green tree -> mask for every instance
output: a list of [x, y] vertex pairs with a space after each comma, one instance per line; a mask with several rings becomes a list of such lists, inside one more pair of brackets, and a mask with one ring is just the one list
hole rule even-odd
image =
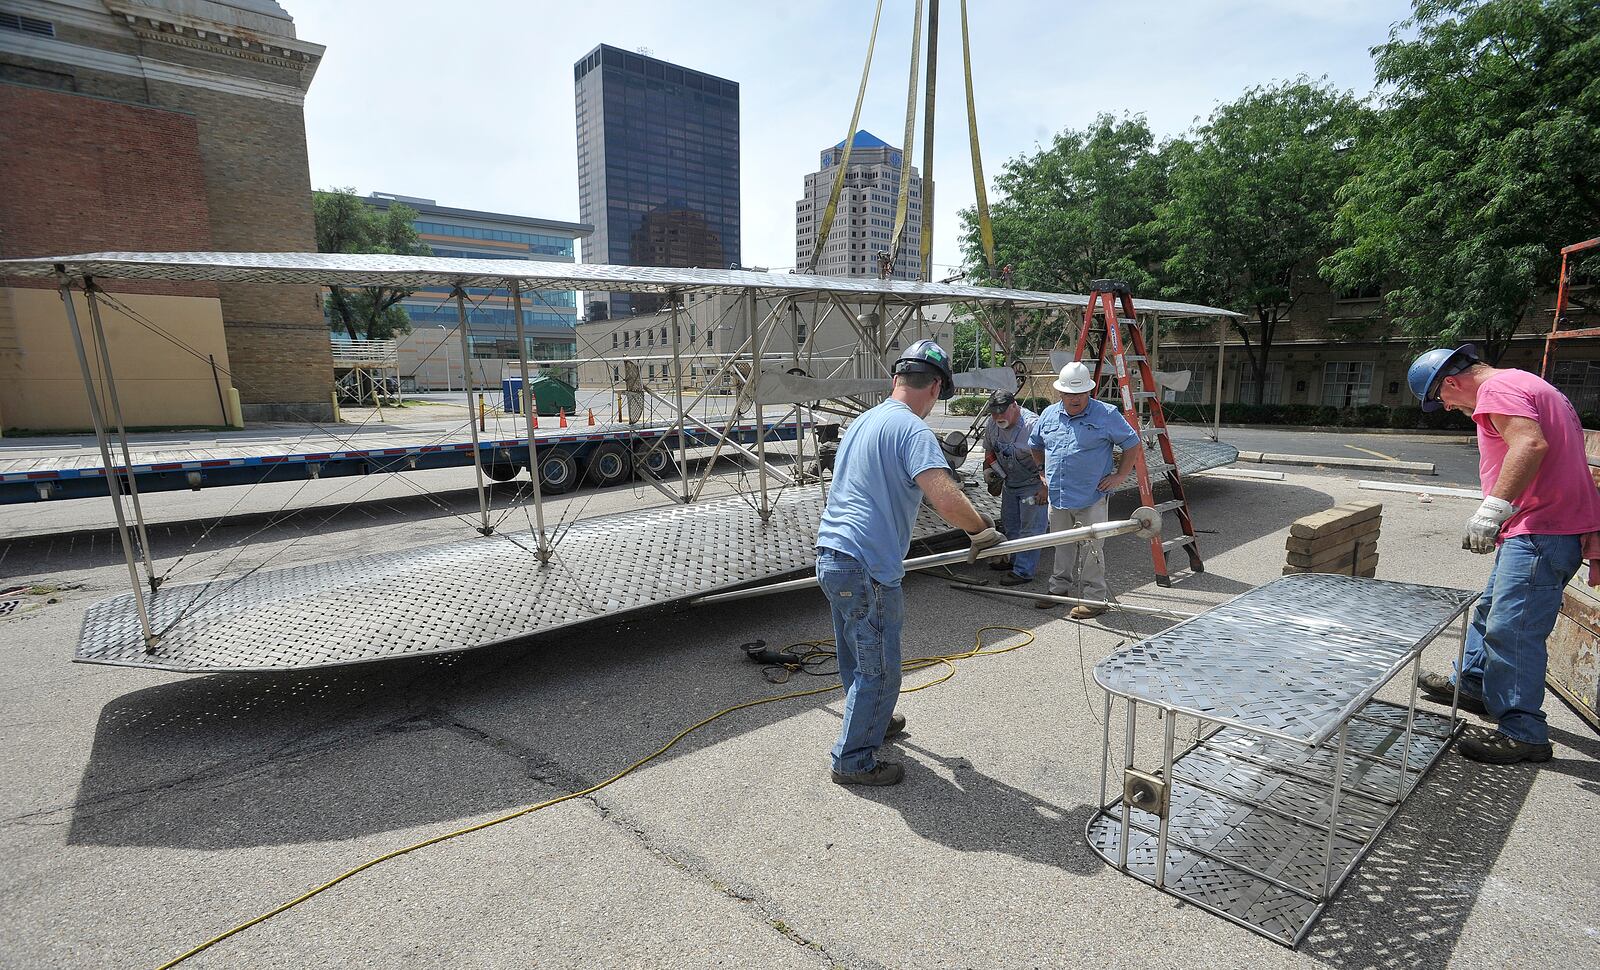
[[1374, 50], [1377, 79], [1388, 88], [1381, 136], [1362, 146], [1362, 169], [1341, 194], [1336, 233], [1343, 246], [1321, 264], [1325, 277], [1343, 285], [1386, 283], [1385, 309], [1418, 344], [1478, 340], [1488, 360], [1498, 360], [1541, 289], [1554, 283], [1560, 246], [1594, 235], [1600, 227], [1600, 5], [1591, 0], [1415, 0], [1412, 19], [1393, 28], [1390, 41]]
[[1246, 312], [1247, 318], [1231, 322], [1243, 341], [1255, 377], [1256, 403], [1262, 403], [1274, 338], [1301, 295], [1290, 285], [1296, 269], [1312, 265], [1330, 251], [1337, 192], [1354, 171], [1355, 154], [1351, 149], [1371, 122], [1371, 112], [1352, 95], [1304, 78], [1251, 88], [1233, 102], [1221, 106], [1193, 133], [1192, 142], [1174, 145], [1170, 151], [1169, 198], [1160, 208], [1156, 225], [1170, 255], [1166, 263], [1167, 295]]
[[[1102, 114], [1084, 130], [1066, 129], [1056, 135], [1049, 146], [1008, 160], [994, 181], [991, 214], [996, 246], [996, 268], [991, 272], [982, 249], [974, 210], [962, 210], [963, 252], [969, 280], [979, 283], [1004, 284], [1003, 269], [1010, 267], [1009, 281], [1014, 287], [1049, 292], [1087, 292], [1092, 279], [1115, 278], [1128, 281], [1138, 295], [1156, 291], [1160, 262], [1149, 225], [1166, 190], [1166, 153], [1158, 149], [1144, 116], [1120, 118]], [[1039, 333], [1037, 315], [1028, 315], [1017, 329], [1018, 352], [1053, 343], [1057, 333]]]
[[[413, 223], [418, 213], [409, 207], [397, 202], [385, 210], [367, 204], [350, 188], [313, 192], [317, 252], [412, 255], [432, 255], [431, 249], [419, 239]], [[388, 339], [411, 331], [410, 319], [400, 304], [413, 290], [379, 286], [349, 287], [331, 285], [324, 304], [331, 323], [343, 329], [352, 338]]]
[[1005, 356], [1001, 349], [991, 345], [991, 341], [976, 320], [970, 316], [955, 321], [952, 359], [957, 372], [970, 368], [999, 366], [1005, 364]]

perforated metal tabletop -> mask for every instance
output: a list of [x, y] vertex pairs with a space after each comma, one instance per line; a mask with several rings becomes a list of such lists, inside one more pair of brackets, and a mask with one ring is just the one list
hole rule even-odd
[[1283, 577], [1111, 655], [1095, 666], [1095, 681], [1113, 694], [1192, 714], [1256, 734], [1314, 746], [1326, 741], [1477, 597], [1475, 592], [1325, 574], [1301, 574]]
[[[1455, 718], [1416, 710], [1416, 688], [1405, 707], [1373, 699], [1378, 690], [1404, 671], [1417, 675], [1422, 650], [1478, 599], [1476, 592], [1325, 574], [1300, 574], [1266, 584], [1120, 651], [1097, 664], [1094, 678], [1106, 690], [1100, 807], [1085, 828], [1090, 848], [1122, 872], [1287, 946], [1297, 946], [1377, 839], [1400, 805], [1448, 748], [1460, 724]], [[1161, 765], [1142, 772], [1134, 766], [1139, 707], [1156, 707], [1164, 734]], [[1126, 697], [1122, 797], [1106, 800], [1111, 762], [1111, 696]], [[1206, 733], [1182, 753], [1175, 753], [1175, 721], [1184, 713], [1207, 719]]]

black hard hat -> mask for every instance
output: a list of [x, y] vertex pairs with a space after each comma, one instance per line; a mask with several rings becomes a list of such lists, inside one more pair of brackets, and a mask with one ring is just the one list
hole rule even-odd
[[946, 400], [954, 396], [954, 377], [948, 354], [935, 340], [925, 338], [914, 342], [895, 362], [891, 372], [895, 375], [906, 373], [933, 373], [941, 379], [939, 399]]
[[990, 394], [987, 407], [990, 413], [998, 415], [1008, 410], [1015, 403], [1016, 399], [1014, 392], [997, 390]]

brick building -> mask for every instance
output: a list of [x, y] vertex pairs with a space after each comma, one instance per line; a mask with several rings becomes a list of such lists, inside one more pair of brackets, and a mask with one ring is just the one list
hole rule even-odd
[[[1320, 405], [1344, 408], [1367, 405], [1410, 408], [1418, 405], [1405, 380], [1409, 364], [1419, 351], [1384, 315], [1378, 291], [1338, 292], [1317, 275], [1314, 267], [1305, 267], [1294, 276], [1293, 291], [1299, 295], [1287, 318], [1278, 325], [1269, 357], [1264, 404]], [[1168, 395], [1179, 402], [1211, 405], [1216, 391], [1216, 327], [1210, 323], [1203, 329], [1176, 328], [1162, 337], [1161, 366], [1164, 370], [1190, 370], [1194, 376], [1186, 392]], [[1600, 340], [1585, 339], [1564, 342], [1558, 349], [1549, 380], [1570, 397], [1580, 412], [1600, 413]], [[1555, 300], [1555, 292], [1542, 293], [1525, 317], [1499, 364], [1539, 373]], [[1227, 328], [1222, 400], [1226, 404], [1255, 402], [1255, 380], [1243, 342], [1234, 328]], [[1568, 315], [1575, 326], [1585, 322], [1580, 311]], [[1253, 342], [1259, 337], [1259, 326], [1246, 324]], [[1579, 293], [1592, 292], [1592, 286], [1580, 284]]]
[[[0, 199], [0, 256], [19, 256], [109, 250], [313, 251], [315, 244], [303, 111], [304, 97], [325, 48], [297, 39], [292, 18], [274, 0], [0, 0], [0, 89], [19, 112], [0, 127], [0, 162], [10, 174], [14, 156], [25, 148], [34, 190]], [[247, 420], [331, 420], [332, 365], [328, 335], [316, 287], [221, 284], [211, 295], [220, 305], [229, 368]], [[110, 292], [137, 292], [137, 288], [106, 283]], [[116, 313], [107, 315], [107, 327], [118, 326]]]

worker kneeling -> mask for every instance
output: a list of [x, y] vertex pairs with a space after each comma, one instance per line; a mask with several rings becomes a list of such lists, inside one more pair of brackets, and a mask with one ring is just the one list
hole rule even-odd
[[904, 732], [904, 718], [893, 713], [901, 685], [902, 578], [914, 523], [923, 498], [947, 522], [969, 534], [974, 562], [979, 552], [1004, 540], [990, 519], [974, 508], [955, 481], [933, 431], [924, 421], [936, 402], [953, 396], [953, 375], [948, 355], [935, 341], [923, 339], [911, 345], [895, 363], [892, 396], [853, 420], [840, 442], [832, 481], [817, 537], [817, 578], [831, 606], [840, 678], [846, 692], [842, 731], [832, 750], [832, 779], [837, 783], [881, 786], [899, 783], [905, 774], [901, 764], [877, 760], [875, 752], [884, 740]]
[[[1103, 523], [1108, 519], [1108, 495], [1128, 477], [1135, 465], [1140, 439], [1119, 410], [1092, 397], [1095, 382], [1087, 366], [1075, 360], [1062, 368], [1053, 386], [1061, 399], [1042, 410], [1029, 437], [1035, 462], [1042, 470], [1038, 478], [1037, 501], [1049, 503], [1048, 528], [1053, 532]], [[1102, 540], [1097, 539], [1057, 547], [1048, 589], [1051, 595], [1076, 597], [1102, 603], [1109, 599]], [[1106, 606], [1078, 605], [1069, 614], [1076, 619], [1086, 619], [1105, 612]], [[1042, 599], [1035, 606], [1045, 610], [1056, 604]], [[1121, 458], [1113, 461], [1113, 446], [1122, 447]]]

